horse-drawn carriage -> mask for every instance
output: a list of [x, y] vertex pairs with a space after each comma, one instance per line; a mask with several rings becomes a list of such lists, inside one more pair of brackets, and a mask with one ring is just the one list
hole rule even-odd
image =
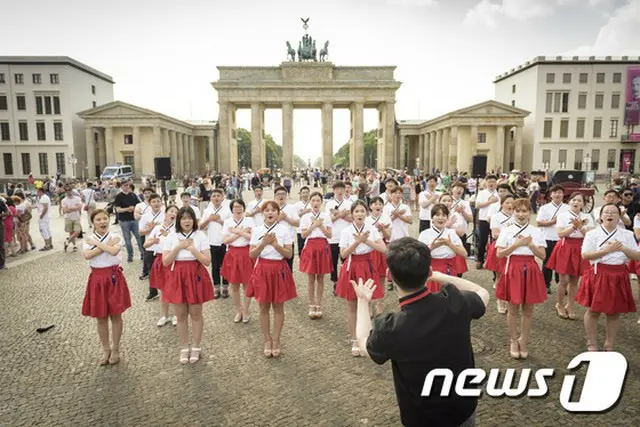
[[564, 193], [563, 202], [567, 203], [571, 195], [575, 192], [580, 192], [585, 197], [585, 204], [582, 211], [589, 213], [593, 210], [595, 203], [594, 197], [595, 189], [586, 182], [586, 172], [578, 170], [558, 170], [551, 173], [547, 182], [543, 181], [539, 182], [540, 190], [539, 196], [537, 202], [539, 206], [549, 202], [550, 196], [547, 189], [554, 185], [562, 185], [564, 189]]

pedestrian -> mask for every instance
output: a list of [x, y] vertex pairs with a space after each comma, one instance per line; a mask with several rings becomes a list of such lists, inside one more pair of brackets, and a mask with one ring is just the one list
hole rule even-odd
[[[121, 228], [127, 253], [127, 262], [133, 262], [133, 247], [131, 241], [132, 235], [135, 239], [140, 253], [140, 259], [143, 260], [144, 250], [142, 240], [139, 234], [138, 223], [134, 216], [134, 212], [138, 203], [141, 203], [137, 196], [133, 193], [131, 183], [128, 181], [121, 183], [121, 191], [115, 197], [114, 206], [118, 216], [118, 222]], [[145, 273], [143, 269], [142, 277]]]
[[[382, 238], [384, 245], [387, 246], [391, 235], [391, 218], [383, 212], [384, 201], [378, 196], [371, 198], [370, 209], [370, 214], [365, 220], [366, 223], [376, 229]], [[384, 288], [383, 284], [385, 283], [388, 269], [385, 253], [378, 251], [372, 251], [373, 267], [378, 272], [380, 287], [384, 295]], [[376, 299], [376, 314], [381, 314], [383, 310], [382, 302], [384, 298]]]
[[[139, 221], [139, 232], [142, 239], [144, 239], [143, 247], [146, 249], [143, 255], [143, 274], [139, 280], [144, 280], [149, 277], [156, 255], [156, 249], [155, 245], [151, 247], [147, 247], [146, 243], [146, 239], [155, 228], [164, 222], [164, 218], [165, 214], [163, 209], [161, 196], [153, 192], [148, 199], [149, 207], [142, 216]], [[149, 284], [149, 293], [145, 301], [150, 301], [159, 297], [158, 289]]]
[[[40, 186], [37, 190], [37, 205], [39, 224], [39, 230], [45, 243], [44, 247], [39, 250], [41, 251], [45, 251], [53, 249], [52, 240], [52, 236], [50, 226], [50, 218], [51, 202], [49, 197], [45, 192], [45, 188]], [[90, 215], [89, 220], [90, 222]]]
[[329, 241], [332, 259], [332, 265], [331, 280], [333, 283], [333, 290], [335, 295], [338, 278], [338, 261], [340, 257], [340, 250], [339, 246], [341, 237], [342, 230], [348, 227], [352, 221], [350, 213], [352, 202], [344, 197], [344, 193], [346, 187], [343, 181], [335, 181], [332, 186], [333, 190], [333, 199], [326, 203], [326, 212], [330, 213], [332, 225], [332, 235]]
[[[541, 206], [536, 217], [536, 224], [542, 232], [547, 244], [545, 259], [543, 265], [543, 272], [547, 293], [551, 294], [551, 283], [554, 276], [554, 272], [549, 266], [549, 260], [556, 245], [560, 238], [558, 234], [557, 222], [560, 215], [566, 213], [569, 209], [568, 205], [563, 202], [564, 194], [564, 188], [560, 185], [554, 185], [549, 188], [547, 192], [550, 196], [551, 201]], [[560, 282], [559, 274], [556, 271], [555, 276], [556, 285]]]
[[[454, 389], [447, 397], [441, 397], [439, 391], [423, 396], [425, 381], [431, 371], [438, 369], [448, 369], [456, 377], [466, 370], [475, 368], [470, 328], [471, 320], [482, 318], [489, 300], [489, 294], [485, 289], [464, 279], [448, 276], [432, 270], [430, 252], [426, 245], [412, 238], [407, 237], [391, 242], [387, 255], [390, 271], [399, 296], [400, 312], [377, 315], [372, 326], [368, 304], [377, 289], [372, 281], [351, 282], [358, 299], [357, 337], [359, 349], [363, 356], [368, 356], [376, 363], [381, 365], [391, 360], [393, 364], [393, 376], [402, 425], [408, 426], [455, 426], [470, 427], [475, 425], [475, 413], [478, 397], [460, 396]], [[442, 284], [440, 293], [430, 293], [425, 286], [426, 281], [436, 281]]]
[[[278, 203], [274, 201], [265, 201], [261, 208], [264, 219], [264, 223], [253, 230], [250, 242], [250, 255], [252, 259], [256, 259], [255, 266], [250, 279], [247, 296], [254, 297], [259, 304], [261, 328], [264, 340], [264, 357], [277, 357], [281, 356], [280, 339], [285, 318], [284, 303], [297, 297], [296, 286], [290, 269], [285, 259], [293, 256], [293, 237], [288, 227], [279, 222], [280, 209]], [[274, 315], [274, 330], [272, 336], [271, 329], [270, 311], [273, 307]]]
[[[509, 302], [507, 316], [510, 341], [509, 355], [513, 358], [527, 359], [528, 355], [527, 345], [531, 329], [534, 305], [544, 302], [547, 297], [545, 289], [544, 278], [535, 257], [544, 260], [546, 243], [542, 234], [539, 229], [529, 224], [531, 209], [528, 199], [521, 198], [514, 201], [514, 223], [501, 230], [496, 245], [498, 258], [507, 258], [505, 270], [501, 276], [496, 289], [496, 298]], [[522, 309], [521, 334], [519, 338], [517, 323], [520, 309]]]
[[228, 207], [223, 203], [224, 195], [221, 189], [212, 189], [210, 196], [210, 202], [203, 214], [203, 218], [200, 223], [200, 229], [206, 232], [210, 246], [211, 258], [211, 269], [214, 287], [215, 298], [228, 298], [229, 294], [227, 277], [221, 277], [221, 271], [227, 247], [223, 242], [223, 223], [232, 215]]
[[253, 219], [254, 223], [256, 227], [263, 225], [264, 219], [262, 214], [263, 194], [263, 187], [259, 185], [253, 185], [254, 196], [254, 200], [249, 203], [247, 207], [246, 216]]
[[500, 203], [499, 195], [496, 193], [497, 181], [496, 176], [492, 175], [487, 175], [485, 179], [486, 189], [479, 191], [476, 200], [475, 205], [478, 210], [478, 228], [479, 236], [477, 244], [477, 254], [476, 267], [478, 270], [482, 269], [485, 259], [487, 243], [489, 239], [490, 233], [489, 213], [491, 205]]
[[429, 228], [431, 219], [431, 210], [436, 203], [438, 203], [439, 196], [435, 189], [436, 189], [437, 180], [435, 176], [429, 176], [426, 180], [427, 186], [424, 191], [420, 192], [418, 196], [418, 204], [420, 208], [419, 213], [419, 233]]
[[385, 205], [383, 209], [384, 213], [391, 218], [391, 231], [390, 242], [401, 238], [409, 236], [409, 225], [413, 223], [413, 217], [410, 207], [402, 202], [403, 192], [402, 187], [396, 187], [392, 190], [390, 202]]
[[80, 219], [81, 221], [82, 202], [80, 198], [74, 194], [72, 186], [68, 184], [64, 186], [65, 192], [65, 196], [61, 203], [62, 207], [62, 211], [65, 217], [65, 232], [69, 233], [69, 237], [64, 241], [64, 251], [66, 252], [69, 245], [73, 245], [73, 251], [77, 251], [76, 239], [82, 231]]
[[286, 260], [291, 271], [293, 271], [293, 263], [295, 251], [295, 244], [293, 243], [293, 239], [296, 233], [297, 228], [300, 224], [297, 209], [291, 204], [287, 204], [287, 200], [288, 194], [283, 186], [277, 186], [274, 190], [275, 201], [278, 203], [280, 212], [279, 219], [280, 223], [288, 229], [292, 237], [292, 246], [293, 250], [291, 256]]
[[323, 200], [322, 193], [314, 192], [310, 196], [311, 211], [303, 215], [300, 221], [301, 236], [304, 240], [304, 248], [300, 257], [299, 270], [308, 275], [309, 311], [309, 318], [314, 319], [322, 319], [322, 302], [324, 290], [324, 283], [325, 275], [331, 273], [333, 268], [329, 240], [332, 236], [332, 225], [329, 212], [321, 212]]
[[93, 187], [93, 183], [89, 182], [88, 181], [86, 189], [81, 192], [81, 197], [84, 204], [83, 210], [87, 212], [87, 218], [89, 229], [91, 228], [91, 220], [90, 222], [91, 213], [96, 209], [95, 190]]
[[[180, 209], [176, 218], [175, 232], [167, 238], [163, 250], [162, 264], [168, 270], [164, 284], [163, 301], [173, 305], [173, 310], [177, 318], [177, 324], [179, 343], [181, 347], [179, 359], [181, 364], [199, 362], [201, 354], [201, 341], [204, 325], [202, 311], [203, 304], [214, 299], [213, 288], [211, 278], [207, 269], [211, 262], [208, 238], [203, 232], [198, 229], [198, 222], [193, 208], [189, 206]], [[191, 321], [192, 331], [190, 342], [188, 337], [189, 317]]]
[[[302, 219], [303, 216], [311, 211], [309, 196], [310, 198], [310, 189], [306, 186], [304, 186], [300, 189], [299, 194], [300, 200], [293, 205], [297, 212], [299, 218]], [[302, 254], [302, 252], [304, 245], [305, 239], [302, 238], [301, 233], [301, 226], [298, 226], [297, 231], [297, 242], [298, 252], [299, 258]]]
[[[106, 210], [98, 209], [93, 211], [90, 219], [94, 230], [92, 234], [88, 236], [83, 245], [83, 254], [85, 259], [89, 261], [91, 271], [88, 280], [82, 308], [82, 315], [97, 318], [98, 333], [103, 352], [102, 356], [99, 361], [99, 365], [116, 364], [120, 361], [120, 343], [123, 330], [123, 324], [122, 315], [131, 305], [129, 289], [120, 264], [120, 252], [122, 248], [122, 238], [110, 230], [110, 220]], [[109, 319], [111, 323], [112, 340], [110, 344], [109, 335]]]

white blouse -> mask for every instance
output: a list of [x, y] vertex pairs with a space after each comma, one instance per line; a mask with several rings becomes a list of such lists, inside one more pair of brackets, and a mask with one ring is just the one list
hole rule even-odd
[[[285, 204], [280, 210], [281, 214], [283, 211], [287, 217], [293, 220], [299, 220], [298, 210], [293, 205], [289, 204]], [[293, 242], [293, 238], [297, 232], [297, 227], [291, 225], [284, 220], [279, 221], [280, 225], [287, 228], [292, 237]]]
[[[585, 222], [585, 226], [590, 228], [594, 228], [594, 223], [591, 215], [581, 212], [577, 215], [570, 211], [566, 212], [558, 215], [557, 220], [556, 227], [557, 225], [557, 231], [560, 231], [569, 227], [572, 225], [572, 220], [575, 218], [579, 219]], [[572, 238], [583, 238], [584, 234], [579, 230], [575, 230], [567, 237]]]
[[[168, 236], [164, 244], [163, 252], [169, 252], [175, 248], [180, 242], [189, 238], [193, 239], [193, 246], [199, 251], [209, 250], [209, 242], [205, 233], [199, 230], [195, 230], [186, 234], [182, 232], [176, 232], [169, 236]], [[175, 261], [192, 261], [197, 259], [191, 252], [186, 249], [181, 249], [176, 256]]]
[[[270, 227], [267, 227], [264, 223], [253, 230], [250, 242], [250, 246], [258, 246], [267, 233], [275, 233], [277, 243], [281, 246], [292, 245], [293, 241], [293, 236], [288, 227], [277, 222]], [[258, 257], [270, 260], [280, 260], [284, 258], [272, 245], [266, 245]]]
[[[330, 239], [330, 243], [335, 244], [341, 243], [340, 242], [342, 230], [349, 227], [351, 223], [341, 218], [332, 223], [332, 238]], [[344, 199], [339, 202], [333, 199], [326, 203], [326, 212], [330, 214], [332, 210], [337, 210], [341, 212], [345, 210], [350, 211], [352, 204], [351, 200]]]
[[[589, 252], [594, 252], [603, 249], [607, 243], [620, 241], [624, 246], [637, 252], [638, 248], [632, 231], [616, 228], [612, 233], [608, 233], [602, 226], [597, 226], [596, 228], [588, 232], [584, 239], [582, 247], [582, 254]], [[617, 251], [605, 255], [597, 260], [590, 260], [591, 265], [599, 263], [615, 265], [621, 265], [626, 263], [628, 258], [622, 251]]]
[[[375, 242], [381, 240], [380, 232], [373, 226], [369, 225], [365, 222], [361, 230], [359, 230], [354, 223], [341, 231], [339, 247], [343, 249], [349, 248], [355, 241], [354, 234], [369, 232], [369, 240]], [[352, 253], [356, 255], [363, 255], [372, 252], [374, 249], [365, 243], [360, 243]]]
[[[380, 224], [386, 226], [390, 226], [391, 224], [391, 218], [387, 215], [383, 213], [381, 213], [379, 217], [374, 217], [373, 214], [370, 215], [365, 218], [365, 224], [367, 224], [371, 226], [377, 230], [376, 224]], [[378, 231], [380, 235], [381, 238], [383, 238], [383, 234], [379, 231]]]
[[[106, 252], [100, 254], [89, 260], [90, 267], [95, 268], [103, 268], [120, 265], [120, 252], [114, 256]], [[91, 235], [87, 236], [99, 241], [106, 243], [113, 237], [120, 237], [118, 244], [123, 245], [124, 241], [121, 235], [111, 231], [108, 231], [104, 236], [100, 236], [95, 230]], [[86, 240], [83, 243], [83, 250], [92, 250], [97, 247], [88, 244]]]
[[151, 239], [159, 238], [160, 242], [151, 246], [146, 249], [148, 251], [154, 252], [154, 254], [158, 254], [163, 252], [164, 245], [168, 237], [175, 233], [175, 223], [170, 224], [168, 227], [165, 227], [164, 222], [163, 223], [156, 225], [150, 233], [149, 232], [148, 238]]
[[[450, 238], [454, 245], [459, 247], [463, 243], [455, 231], [455, 230], [446, 228], [442, 230], [436, 229], [433, 226], [421, 232], [419, 236], [418, 240], [428, 246], [432, 244], [436, 239], [441, 238], [446, 239]], [[434, 259], [445, 259], [454, 258], [456, 255], [454, 251], [448, 246], [441, 246], [431, 250], [431, 257]]]
[[[293, 204], [293, 205], [302, 221], [302, 217], [306, 214], [302, 213], [302, 212], [307, 209], [311, 209], [311, 205], [310, 201], [305, 202], [301, 200]], [[297, 233], [301, 233], [302, 229], [302, 225], [301, 222], [299, 226], [297, 229]]]
[[[538, 247], [546, 247], [546, 241], [540, 230], [538, 228], [528, 224], [522, 227], [514, 223], [501, 230], [499, 237], [496, 243], [496, 247], [507, 248], [511, 246], [519, 235], [527, 237], [531, 236], [533, 244]], [[512, 252], [511, 255], [535, 255], [529, 247], [523, 246], [525, 247], [519, 247]]]
[[491, 216], [490, 227], [491, 231], [498, 230], [498, 234], [505, 228], [513, 224], [514, 223], [513, 216], [508, 215], [502, 211], [501, 211]]
[[[319, 211], [316, 215], [313, 211], [303, 215], [300, 221], [300, 230], [306, 230], [311, 226], [312, 222], [318, 219], [323, 219], [323, 225], [330, 228], [332, 227], [331, 218], [329, 213]], [[312, 238], [323, 238], [329, 240], [319, 228], [314, 228], [307, 237], [307, 239]]]
[[550, 221], [554, 219], [556, 220], [556, 224], [546, 227], [539, 227], [545, 240], [554, 241], [559, 241], [558, 230], [558, 220], [561, 214], [565, 214], [569, 209], [568, 205], [563, 203], [556, 205], [552, 202], [550, 202], [540, 207], [539, 211], [536, 217], [537, 220], [544, 221]]
[[265, 199], [261, 199], [259, 200], [254, 200], [248, 203], [246, 212], [253, 213], [255, 210], [255, 214], [251, 217], [249, 217], [253, 219], [255, 226], [259, 226], [263, 225], [264, 221], [264, 217], [261, 212], [261, 208]]
[[465, 222], [465, 225], [467, 225], [467, 222], [463, 214], [455, 212], [455, 208], [458, 206], [462, 206], [464, 212], [471, 216], [472, 216], [472, 212], [470, 202], [467, 200], [462, 199], [456, 200], [454, 198], [450, 211], [461, 216], [463, 221]]
[[154, 214], [151, 209], [147, 209], [145, 213], [141, 217], [139, 221], [139, 229], [143, 229], [147, 227], [149, 223], [155, 222], [157, 226], [163, 223], [165, 218], [165, 214], [161, 209], [158, 213]]
[[[389, 240], [392, 241], [397, 240], [401, 238], [409, 236], [409, 224], [405, 222], [398, 217], [392, 220], [391, 225], [391, 235]], [[383, 213], [387, 215], [390, 219], [394, 212], [404, 210], [403, 216], [411, 215], [411, 211], [410, 207], [402, 203], [395, 207], [391, 202], [384, 206]]]
[[[222, 234], [224, 239], [235, 234], [230, 231], [233, 228], [248, 228], [252, 231], [255, 227], [255, 224], [252, 218], [248, 217], [244, 217], [238, 222], [231, 216], [225, 220], [222, 227], [223, 231]], [[251, 241], [241, 236], [226, 246], [241, 247], [247, 247]]]
[[[207, 226], [207, 234], [210, 247], [211, 246], [221, 246], [223, 243], [223, 224], [215, 221], [210, 221]], [[203, 216], [203, 220], [207, 219], [212, 215], [220, 215], [220, 220], [224, 223], [232, 215], [228, 207], [221, 203], [218, 209], [214, 207], [213, 203], [209, 203], [208, 207], [204, 211]]]

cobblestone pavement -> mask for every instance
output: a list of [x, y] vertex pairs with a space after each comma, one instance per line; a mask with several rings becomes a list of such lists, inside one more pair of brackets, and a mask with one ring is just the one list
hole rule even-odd
[[[256, 305], [251, 306], [252, 322], [234, 325], [230, 298], [206, 304], [202, 362], [195, 365], [179, 365], [176, 332], [171, 326], [155, 327], [159, 309], [158, 301], [146, 303], [147, 282], [138, 281], [141, 261], [123, 265], [132, 295], [133, 306], [124, 316], [125, 330], [122, 342], [122, 363], [102, 368], [95, 364], [100, 352], [94, 321], [79, 314], [89, 268], [80, 253], [62, 253], [59, 225], [54, 226], [58, 251], [34, 255], [0, 273], [0, 321], [2, 328], [0, 343], [0, 426], [62, 425], [95, 426], [154, 425], [265, 426], [395, 426], [400, 424], [389, 363], [381, 367], [365, 359], [351, 357], [344, 302], [328, 293], [323, 308], [325, 318], [314, 322], [307, 317], [306, 280], [297, 272], [298, 298], [286, 305], [286, 321], [282, 339], [283, 357], [277, 359], [264, 359]], [[550, 393], [546, 398], [497, 399], [482, 397], [477, 416], [478, 426], [551, 426], [566, 425], [621, 426], [640, 425], [639, 333], [635, 315], [623, 316], [618, 348], [629, 360], [629, 372], [624, 395], [616, 408], [604, 415], [573, 415], [564, 411], [559, 402], [560, 389], [567, 362], [585, 349], [582, 322], [558, 319], [551, 300], [536, 308], [529, 360], [516, 362], [509, 359], [505, 316], [497, 314], [493, 300], [486, 316], [473, 324], [473, 343], [479, 368], [556, 368], [556, 377], [550, 381]], [[465, 276], [491, 289], [490, 272], [472, 270]], [[399, 306], [392, 292], [384, 298], [385, 310], [396, 310]], [[52, 330], [38, 335], [36, 328], [56, 324]]]

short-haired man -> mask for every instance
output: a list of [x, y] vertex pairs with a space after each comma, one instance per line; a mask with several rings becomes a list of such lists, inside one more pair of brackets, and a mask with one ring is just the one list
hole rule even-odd
[[223, 203], [224, 197], [224, 192], [220, 189], [216, 188], [211, 191], [209, 204], [202, 216], [202, 220], [199, 225], [201, 230], [206, 230], [210, 246], [211, 260], [211, 268], [214, 285], [214, 297], [217, 298], [228, 298], [229, 294], [228, 287], [228, 282], [226, 278], [221, 278], [221, 270], [226, 251], [226, 246], [223, 241], [223, 225], [225, 220], [231, 217], [231, 212], [227, 206]]
[[121, 192], [116, 195], [114, 202], [114, 206], [117, 213], [127, 253], [127, 262], [133, 262], [133, 247], [131, 241], [131, 235], [135, 238], [140, 252], [140, 256], [143, 261], [144, 257], [144, 249], [142, 239], [139, 234], [138, 223], [134, 216], [136, 205], [140, 202], [137, 196], [131, 191], [132, 187], [131, 182], [127, 181], [122, 183], [121, 188]]
[[[465, 184], [460, 181], [457, 181], [452, 185], [451, 190], [453, 201], [450, 211], [458, 213], [462, 216], [467, 225], [473, 221], [473, 213], [469, 201], [463, 199], [464, 197], [466, 189]], [[467, 252], [470, 253], [470, 248], [467, 242], [467, 233], [465, 230], [465, 234], [461, 238]]]
[[[310, 190], [308, 186], [303, 186], [300, 190], [299, 194], [300, 200], [293, 205], [297, 212], [299, 218], [301, 219], [306, 213], [311, 212], [310, 199]], [[300, 258], [305, 242], [305, 239], [302, 238], [301, 233], [301, 229], [299, 225], [297, 231], [297, 237], [298, 253]]]
[[[292, 241], [293, 243], [297, 228], [300, 224], [300, 218], [298, 215], [297, 209], [292, 205], [287, 203], [288, 192], [285, 187], [279, 186], [274, 189], [274, 197], [280, 208], [280, 214], [279, 218], [280, 224], [288, 227]], [[293, 273], [293, 264], [295, 249], [292, 245], [292, 256], [286, 260]]]
[[332, 224], [332, 236], [330, 240], [330, 247], [332, 259], [333, 270], [331, 274], [331, 280], [334, 286], [334, 295], [338, 276], [338, 260], [340, 257], [340, 250], [339, 246], [341, 233], [344, 228], [348, 226], [352, 221], [350, 210], [352, 202], [344, 197], [345, 185], [343, 181], [336, 181], [333, 185], [333, 199], [326, 203], [326, 212], [330, 213]]
[[497, 203], [499, 208], [500, 200], [496, 190], [497, 183], [497, 179], [495, 175], [487, 175], [485, 179], [486, 188], [478, 192], [476, 200], [476, 209], [478, 209], [478, 233], [477, 252], [476, 269], [482, 269], [485, 260], [486, 248], [490, 233], [489, 216], [490, 206]]
[[73, 245], [73, 251], [77, 251], [76, 239], [82, 231], [81, 223], [82, 201], [80, 197], [76, 195], [71, 185], [66, 185], [64, 188], [66, 194], [61, 203], [62, 207], [62, 212], [65, 217], [65, 232], [69, 233], [69, 237], [65, 241], [64, 246], [64, 250], [66, 253], [69, 244]]
[[263, 202], [263, 187], [259, 185], [253, 185], [254, 197], [256, 198], [247, 205], [246, 216], [252, 218], [256, 226], [259, 227], [263, 225], [264, 221], [264, 217], [261, 211], [262, 206]]
[[[453, 277], [432, 271], [430, 251], [426, 245], [410, 237], [391, 242], [387, 255], [388, 266], [400, 299], [400, 312], [378, 315], [372, 327], [369, 305], [375, 286], [372, 281], [352, 283], [358, 298], [356, 332], [361, 354], [368, 355], [376, 364], [383, 364], [388, 360], [392, 361], [395, 387], [402, 423], [406, 426], [474, 426], [477, 398], [459, 396], [453, 389], [449, 397], [440, 397], [441, 381], [435, 380], [430, 396], [421, 396], [425, 379], [431, 370], [445, 368], [450, 369], [455, 377], [467, 369], [475, 367], [470, 335], [470, 322], [483, 316], [489, 301], [489, 293], [483, 288], [462, 278]], [[430, 293], [424, 284], [429, 280], [443, 283], [439, 293]]]
[[[542, 269], [548, 295], [551, 293], [551, 281], [553, 277], [553, 271], [547, 268], [547, 263], [554, 249], [556, 244], [560, 239], [558, 235], [556, 223], [559, 215], [567, 212], [569, 208], [567, 204], [563, 203], [564, 193], [564, 188], [560, 185], [552, 185], [547, 192], [551, 198], [551, 202], [544, 205], [540, 208], [536, 218], [536, 225], [542, 233], [547, 245], [545, 249], [546, 254]], [[559, 284], [559, 276], [556, 272], [555, 276], [556, 284]]]
[[37, 205], [39, 224], [39, 229], [42, 237], [45, 243], [44, 247], [39, 250], [41, 251], [47, 251], [53, 249], [50, 225], [50, 216], [51, 202], [49, 197], [46, 193], [43, 186], [37, 188]]
[[424, 191], [419, 193], [418, 200], [420, 208], [419, 213], [419, 233], [429, 228], [430, 228], [431, 216], [431, 210], [438, 202], [440, 195], [436, 192], [437, 178], [432, 175], [426, 178], [427, 186]]

